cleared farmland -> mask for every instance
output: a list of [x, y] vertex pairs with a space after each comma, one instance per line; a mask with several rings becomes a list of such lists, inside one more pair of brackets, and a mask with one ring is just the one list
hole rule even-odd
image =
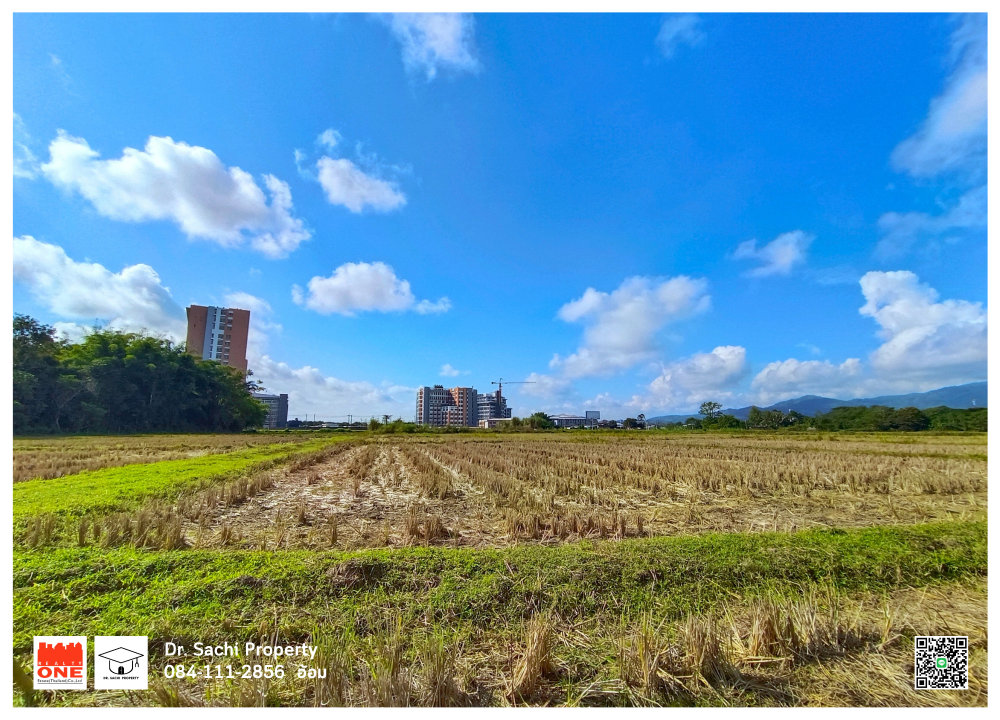
[[[119, 467], [14, 485], [15, 656], [27, 666], [34, 633], [149, 634], [152, 688], [146, 693], [46, 693], [30, 699], [41, 704], [288, 705], [986, 705], [986, 435], [687, 434], [650, 432], [316, 437], [301, 445], [242, 448], [226, 454]], [[241, 641], [267, 639], [318, 644], [328, 679], [239, 682], [163, 678], [162, 641]], [[972, 649], [970, 692], [917, 694], [911, 684], [913, 634], [969, 634]]]
[[565, 442], [546, 439], [449, 439], [442, 441], [373, 441], [346, 447], [308, 467], [274, 472], [269, 488], [239, 504], [221, 502], [211, 489], [184, 502], [187, 532], [199, 547], [222, 544], [262, 549], [279, 547], [356, 548], [419, 544], [485, 547], [531, 542], [550, 544], [588, 539], [613, 539], [706, 532], [792, 531], [812, 527], [864, 527], [869, 525], [985, 518], [987, 506], [985, 445], [948, 444], [940, 438], [895, 452], [878, 443], [765, 441], [740, 436], [693, 442], [661, 437], [647, 441]]
[[307, 441], [309, 437], [299, 434], [259, 433], [255, 434], [182, 435], [174, 434], [117, 436], [15, 437], [13, 443], [14, 465], [13, 479], [15, 483], [37, 478], [46, 479], [112, 467], [198, 457], [211, 454], [225, 453], [267, 444]]

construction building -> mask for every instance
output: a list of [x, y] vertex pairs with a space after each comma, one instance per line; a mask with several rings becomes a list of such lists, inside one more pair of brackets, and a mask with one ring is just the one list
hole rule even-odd
[[499, 390], [492, 393], [482, 394], [478, 394], [477, 399], [478, 418], [481, 424], [482, 420], [494, 419], [507, 419], [511, 418], [511, 411], [506, 404], [506, 400]]
[[268, 406], [268, 413], [262, 426], [266, 429], [283, 429], [287, 427], [288, 405], [288, 394], [277, 394], [259, 393], [255, 392], [252, 397]]
[[500, 391], [484, 394], [478, 393], [475, 388], [467, 387], [446, 388], [440, 385], [422, 387], [417, 391], [416, 406], [416, 423], [434, 426], [454, 426], [481, 427], [484, 420], [511, 419], [511, 411]]
[[474, 388], [466, 387], [445, 388], [440, 385], [422, 387], [418, 390], [416, 404], [416, 423], [434, 426], [461, 426], [474, 427], [478, 425], [478, 414], [477, 393]]
[[241, 309], [193, 305], [187, 308], [187, 339], [186, 346], [189, 353], [204, 360], [214, 360], [222, 364], [238, 368], [246, 375], [248, 365], [246, 356], [250, 311]]

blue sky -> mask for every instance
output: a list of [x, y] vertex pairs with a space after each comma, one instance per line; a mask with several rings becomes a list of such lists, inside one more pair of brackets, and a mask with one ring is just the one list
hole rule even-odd
[[536, 382], [508, 390], [516, 414], [601, 410], [609, 417], [689, 411], [708, 398], [737, 406], [811, 393], [847, 397], [922, 390], [986, 378], [986, 24], [985, 15], [20, 15], [14, 18], [14, 308], [54, 324], [73, 339], [95, 322], [183, 337], [183, 307], [190, 303], [235, 305], [252, 311], [251, 367], [271, 391], [291, 393], [291, 415], [411, 414], [417, 385], [472, 385], [485, 392], [498, 377]]

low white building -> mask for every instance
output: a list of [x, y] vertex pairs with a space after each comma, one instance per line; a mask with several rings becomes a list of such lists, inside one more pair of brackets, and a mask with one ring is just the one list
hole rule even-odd
[[599, 418], [588, 417], [565, 414], [550, 415], [549, 418], [557, 427], [565, 428], [582, 427], [596, 427]]

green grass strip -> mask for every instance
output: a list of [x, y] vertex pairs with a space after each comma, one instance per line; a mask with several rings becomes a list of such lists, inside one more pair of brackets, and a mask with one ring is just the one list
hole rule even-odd
[[149, 498], [170, 499], [207, 481], [221, 480], [248, 469], [255, 464], [284, 459], [312, 451], [346, 438], [324, 438], [293, 445], [282, 443], [221, 454], [143, 464], [137, 464], [80, 473], [52, 479], [31, 480], [13, 485], [13, 515], [15, 528], [19, 521], [45, 513], [53, 513], [59, 516], [81, 516], [91, 513], [123, 512], [137, 508]]
[[33, 634], [150, 635], [151, 648], [161, 647], [164, 640], [234, 642], [257, 638], [277, 621], [283, 639], [301, 641], [317, 622], [331, 630], [347, 626], [360, 633], [381, 617], [398, 612], [407, 624], [421, 622], [427, 612], [437, 621], [470, 625], [489, 633], [515, 631], [525, 615], [553, 607], [565, 618], [601, 617], [610, 622], [648, 610], [664, 618], [705, 611], [730, 600], [775, 593], [793, 596], [812, 583], [828, 584], [840, 591], [882, 591], [987, 574], [987, 526], [985, 521], [765, 534], [723, 534], [497, 549], [406, 548], [348, 552], [172, 551], [67, 549], [14, 552], [14, 653], [29, 653]]

